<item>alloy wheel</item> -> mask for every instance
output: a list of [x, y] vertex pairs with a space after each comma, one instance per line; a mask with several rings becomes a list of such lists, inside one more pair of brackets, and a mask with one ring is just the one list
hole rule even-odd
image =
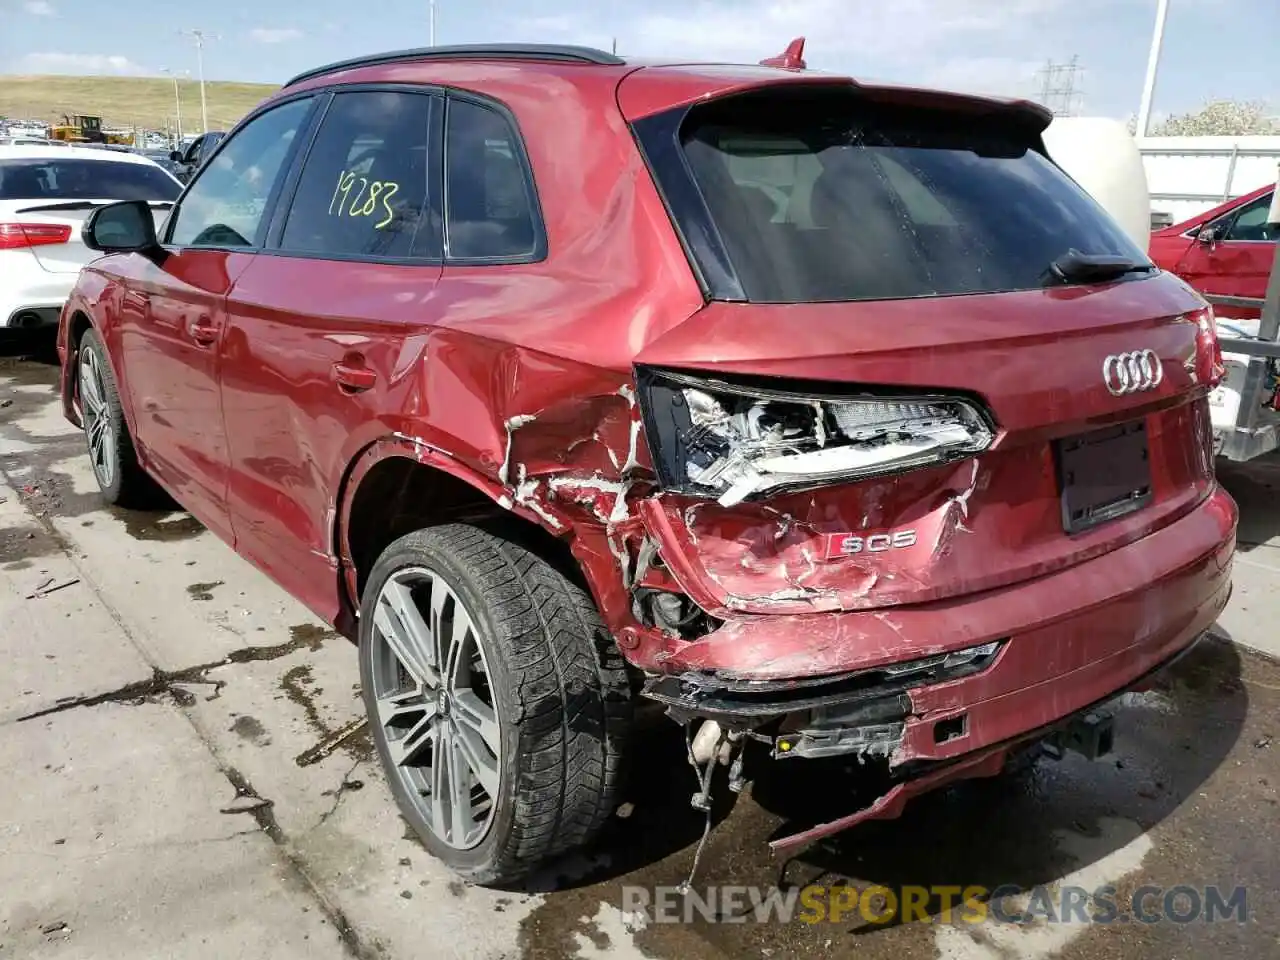
[[82, 418], [94, 472], [101, 489], [109, 488], [114, 481], [118, 467], [116, 463], [117, 450], [110, 408], [108, 404], [104, 376], [100, 359], [93, 350], [86, 349], [81, 352], [79, 379]]
[[493, 819], [501, 777], [502, 746], [497, 709], [480, 632], [459, 596], [440, 574], [422, 567], [402, 568], [387, 579], [377, 598], [372, 627], [372, 693], [390, 761], [389, 775], [397, 777], [425, 822], [440, 841], [460, 851], [481, 843]]

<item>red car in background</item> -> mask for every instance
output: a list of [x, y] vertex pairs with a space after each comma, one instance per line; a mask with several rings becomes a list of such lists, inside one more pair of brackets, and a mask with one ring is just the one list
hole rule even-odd
[[[1264, 297], [1275, 254], [1275, 243], [1280, 237], [1280, 227], [1267, 222], [1275, 184], [1268, 184], [1244, 196], [1233, 199], [1187, 220], [1152, 233], [1148, 256], [1159, 266], [1181, 277], [1201, 293], [1256, 298]], [[1221, 317], [1258, 318], [1259, 310], [1221, 306], [1214, 311]]]

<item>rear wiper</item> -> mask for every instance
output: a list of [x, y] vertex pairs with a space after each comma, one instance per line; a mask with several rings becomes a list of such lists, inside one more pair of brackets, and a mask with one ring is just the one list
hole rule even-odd
[[[108, 201], [98, 202], [85, 200], [83, 201], [67, 201], [33, 206], [20, 209], [17, 213], [67, 211], [88, 210], [97, 209], [115, 201]], [[148, 201], [148, 205], [154, 209], [168, 209], [174, 206], [174, 202], [162, 201]]]
[[1072, 250], [1054, 259], [1042, 277], [1046, 285], [1070, 283], [1095, 283], [1113, 280], [1130, 273], [1148, 272], [1156, 270], [1154, 264], [1136, 262], [1124, 256], [1101, 254], [1085, 254]]

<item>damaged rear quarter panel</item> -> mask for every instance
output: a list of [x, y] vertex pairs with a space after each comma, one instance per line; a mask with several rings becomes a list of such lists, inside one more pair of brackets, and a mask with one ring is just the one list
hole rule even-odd
[[[545, 65], [538, 85], [501, 63], [414, 65], [414, 79], [429, 82], [436, 72], [450, 84], [493, 97], [511, 109], [523, 134], [547, 239], [545, 260], [529, 263], [443, 266], [433, 289], [414, 304], [415, 320], [390, 350], [368, 352], [380, 372], [376, 415], [349, 432], [341, 455], [349, 482], [332, 481], [331, 516], [344, 517], [360, 483], [351, 466], [361, 457], [360, 476], [368, 472], [370, 457], [407, 455], [434, 466], [444, 462], [498, 503], [566, 541], [581, 565], [607, 623], [616, 631], [632, 622], [627, 584], [642, 533], [626, 502], [645, 493], [651, 476], [632, 385], [632, 360], [644, 346], [686, 319], [703, 305], [700, 291], [666, 211], [615, 102], [616, 75]], [[347, 567], [346, 530], [340, 526], [335, 538]]]

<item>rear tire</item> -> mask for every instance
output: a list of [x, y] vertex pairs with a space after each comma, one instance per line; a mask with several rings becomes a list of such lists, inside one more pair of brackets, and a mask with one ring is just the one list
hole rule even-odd
[[139, 463], [119, 397], [115, 379], [100, 337], [92, 327], [84, 332], [79, 344], [76, 381], [82, 419], [94, 476], [107, 503], [127, 507], [146, 507], [159, 499], [159, 487], [145, 472]]
[[505, 885], [523, 878], [543, 863], [589, 842], [615, 809], [633, 706], [624, 662], [586, 592], [528, 549], [472, 525], [452, 524], [416, 531], [393, 542], [374, 565], [363, 592], [359, 629], [361, 681], [373, 739], [400, 810], [430, 852], [468, 881]]

